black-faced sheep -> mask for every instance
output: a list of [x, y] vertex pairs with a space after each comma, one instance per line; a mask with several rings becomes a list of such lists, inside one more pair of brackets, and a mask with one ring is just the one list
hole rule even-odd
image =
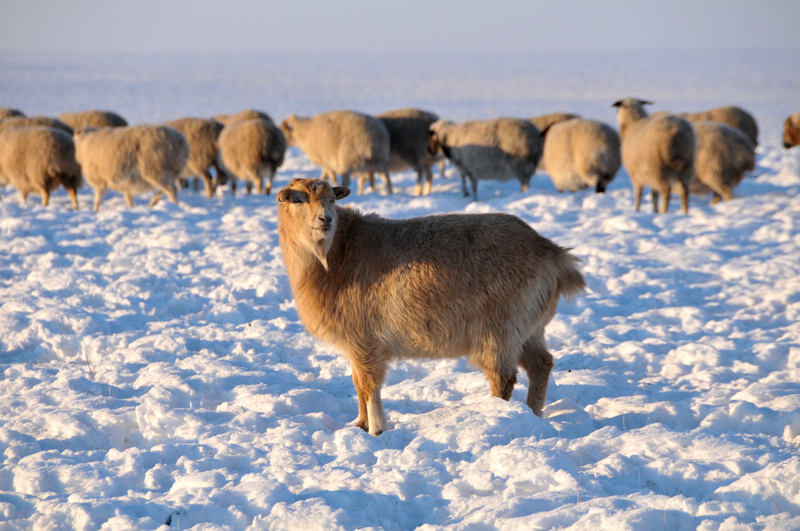
[[[273, 122], [261, 119], [252, 119], [225, 125], [219, 137], [219, 154], [223, 167], [230, 177], [231, 192], [235, 194], [237, 177], [245, 181], [248, 195], [255, 184], [258, 193], [270, 193], [273, 180], [278, 168], [283, 164], [287, 143], [283, 133]], [[264, 184], [265, 177], [268, 182]]]
[[[167, 122], [166, 125], [180, 131], [185, 137], [190, 148], [189, 157], [181, 176], [184, 178], [199, 177], [203, 180], [207, 197], [212, 197], [216, 188], [216, 180], [221, 172], [218, 162], [218, 139], [223, 128], [222, 124], [212, 119], [188, 117]], [[212, 178], [210, 169], [215, 167], [215, 174]]]
[[64, 113], [58, 116], [58, 119], [70, 126], [75, 130], [87, 127], [94, 127], [98, 128], [107, 127], [118, 127], [127, 126], [128, 122], [120, 115], [112, 111], [96, 110], [88, 110], [70, 113]]
[[75, 133], [76, 160], [80, 163], [85, 179], [95, 191], [94, 210], [97, 211], [107, 190], [111, 189], [123, 194], [128, 205], [132, 207], [134, 194], [157, 190], [149, 205], [154, 206], [165, 192], [173, 203], [177, 203], [177, 182], [189, 156], [189, 146], [183, 134], [172, 127], [155, 125], [136, 125], [134, 126], [94, 129], [90, 128], [80, 130]]
[[328, 178], [332, 183], [337, 184], [337, 176], [341, 176], [342, 184], [348, 187], [352, 175], [359, 177], [361, 189], [372, 172], [383, 175], [388, 193], [393, 193], [389, 175], [390, 159], [390, 137], [386, 127], [379, 119], [359, 112], [341, 110], [323, 113], [310, 117], [289, 116], [280, 126], [290, 146], [296, 146], [303, 150], [313, 163], [322, 167], [322, 178]]
[[610, 126], [601, 122], [584, 119], [575, 118], [554, 123], [543, 130], [544, 140], [544, 154], [539, 166], [545, 168], [558, 191], [574, 191], [589, 187], [600, 193], [605, 191], [606, 187], [615, 177], [621, 165], [620, 139], [618, 133]]
[[349, 195], [347, 187], [332, 187], [324, 180], [294, 180], [278, 194], [278, 228], [281, 248], [300, 317], [311, 334], [341, 349], [350, 361], [358, 399], [358, 426], [376, 436], [387, 428], [379, 392], [392, 358], [450, 358], [467, 356], [487, 375], [492, 395], [508, 400], [515, 384], [518, 364], [526, 371], [530, 380], [526, 404], [539, 416], [544, 406], [549, 376], [554, 363], [544, 337], [545, 327], [555, 314], [560, 297], [578, 295], [586, 286], [575, 256], [539, 234], [520, 219], [506, 214], [438, 215], [394, 221], [335, 206], [335, 201]]
[[430, 126], [430, 150], [435, 153], [442, 152], [461, 173], [463, 193], [467, 196], [466, 177], [471, 181], [472, 200], [476, 202], [478, 180], [491, 180], [506, 181], [516, 179], [521, 183], [521, 192], [528, 191], [530, 179], [535, 172], [543, 151], [543, 140], [540, 130], [529, 121], [510, 118], [500, 118], [486, 121], [470, 121], [457, 124], [441, 119]]
[[48, 206], [51, 192], [59, 186], [63, 186], [69, 194], [73, 207], [78, 209], [77, 189], [81, 184], [81, 169], [75, 158], [75, 149], [72, 136], [59, 129], [41, 126], [11, 128], [0, 132], [0, 183], [10, 183], [18, 190], [24, 201], [30, 193], [42, 195], [42, 205]]
[[[696, 137], [693, 126], [685, 119], [672, 115], [664, 115], [649, 117], [643, 106], [652, 102], [630, 98], [616, 101], [612, 106], [617, 107], [617, 119], [620, 126], [622, 144], [621, 149], [623, 162], [630, 176], [634, 193], [634, 209], [639, 210], [644, 186], [651, 187], [654, 211], [662, 213], [667, 213], [672, 188], [678, 190], [681, 195], [682, 212], [688, 212], [689, 196], [689, 189], [694, 179], [694, 166], [696, 155]], [[660, 208], [658, 204], [659, 196], [662, 196]]]

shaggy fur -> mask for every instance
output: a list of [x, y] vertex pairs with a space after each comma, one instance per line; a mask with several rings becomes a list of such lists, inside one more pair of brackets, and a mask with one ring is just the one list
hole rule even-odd
[[[617, 119], [620, 126], [622, 145], [622, 160], [630, 176], [634, 192], [634, 209], [639, 210], [644, 186], [651, 187], [654, 212], [667, 213], [672, 188], [676, 189], [681, 195], [682, 212], [688, 213], [689, 189], [694, 179], [694, 166], [696, 154], [696, 137], [693, 126], [685, 119], [672, 115], [664, 115], [649, 117], [643, 106], [652, 102], [630, 98], [616, 101], [612, 106], [617, 107]], [[663, 197], [659, 208], [659, 196]]]
[[105, 127], [120, 127], [127, 126], [128, 122], [124, 118], [118, 114], [110, 111], [96, 110], [89, 110], [85, 111], [70, 113], [65, 113], [58, 116], [58, 119], [70, 126], [75, 130], [87, 127], [94, 127], [98, 128]]
[[575, 296], [586, 287], [575, 256], [534, 231], [520, 219], [506, 214], [444, 215], [392, 220], [337, 207], [335, 201], [350, 194], [346, 187], [331, 187], [326, 181], [296, 179], [279, 192], [278, 225], [281, 248], [300, 317], [311, 334], [341, 349], [350, 361], [359, 404], [358, 426], [377, 436], [387, 426], [379, 392], [392, 358], [449, 358], [466, 356], [487, 374], [492, 395], [509, 400], [516, 378], [518, 364], [526, 370], [530, 381], [526, 402], [537, 415], [542, 414], [553, 358], [546, 346], [543, 329], [554, 316], [560, 296]]
[[[180, 131], [185, 137], [188, 143], [190, 151], [188, 160], [180, 177], [184, 178], [199, 177], [203, 180], [207, 197], [212, 197], [217, 185], [217, 179], [221, 172], [218, 162], [218, 139], [224, 126], [216, 120], [188, 117], [167, 122], [166, 125]], [[210, 168], [215, 167], [215, 177], [211, 176]]]
[[755, 147], [749, 138], [741, 131], [727, 125], [715, 122], [702, 122], [694, 124], [698, 143], [698, 148], [695, 166], [696, 179], [690, 188], [693, 194], [705, 195], [712, 193], [712, 205], [723, 199], [729, 201], [733, 199], [733, 190], [743, 179], [747, 171], [752, 171], [755, 167]]
[[227, 125], [239, 122], [256, 119], [260, 119], [274, 123], [274, 120], [266, 113], [262, 111], [254, 109], [248, 109], [232, 114], [218, 114], [213, 117], [214, 120], [224, 125]]
[[352, 111], [341, 110], [319, 114], [308, 118], [292, 115], [282, 122], [280, 127], [286, 137], [288, 144], [302, 149], [313, 163], [323, 168], [321, 178], [330, 180], [333, 184], [337, 184], [337, 176], [341, 176], [342, 185], [348, 186], [352, 175], [356, 175], [360, 180], [366, 180], [372, 172], [381, 174], [384, 178], [388, 194], [393, 193], [389, 175], [390, 161], [390, 135], [382, 121], [372, 116]]
[[530, 179], [535, 172], [543, 151], [543, 140], [540, 131], [529, 121], [510, 118], [500, 118], [486, 121], [471, 121], [455, 124], [441, 119], [430, 126], [431, 152], [443, 153], [458, 169], [462, 177], [462, 190], [467, 196], [466, 179], [471, 181], [472, 200], [476, 202], [478, 180], [491, 180], [506, 181], [516, 179], [520, 181], [522, 193], [528, 190]]
[[177, 202], [177, 182], [189, 155], [189, 146], [183, 134], [171, 127], [154, 125], [137, 125], [135, 126], [80, 130], [75, 133], [76, 158], [81, 165], [86, 180], [95, 191], [94, 210], [97, 211], [107, 190], [111, 189], [123, 194], [128, 205], [133, 207], [133, 194], [156, 190], [150, 204], [154, 206], [165, 192], [172, 202]]
[[[433, 176], [432, 167], [440, 158], [429, 150], [429, 126], [439, 119], [436, 114], [418, 109], [407, 108], [387, 112], [376, 116], [385, 126], [389, 133], [390, 139], [390, 172], [399, 172], [411, 169], [417, 173], [418, 180], [415, 192], [418, 195], [427, 195], [431, 191]], [[370, 184], [374, 186], [374, 181], [371, 173], [370, 178]]]
[[77, 189], [81, 184], [81, 169], [75, 159], [75, 149], [72, 136], [59, 129], [40, 126], [11, 128], [0, 132], [0, 184], [11, 183], [19, 192], [25, 201], [30, 193], [42, 195], [42, 205], [48, 206], [50, 193], [61, 185], [68, 191], [73, 207], [78, 209]]
[[[219, 137], [219, 151], [221, 162], [230, 178], [231, 192], [235, 195], [237, 177], [246, 181], [246, 193], [250, 194], [255, 184], [258, 193], [270, 193], [274, 177], [279, 167], [283, 164], [287, 143], [283, 133], [273, 122], [261, 119], [252, 119], [225, 125]], [[267, 182], [265, 187], [264, 181], [266, 177]]]
[[4, 119], [0, 122], [0, 132], [11, 128], [20, 127], [26, 127], [41, 126], [59, 129], [71, 135], [73, 134], [73, 128], [60, 120], [54, 118], [43, 116], [23, 117], [25, 116], [17, 116]]
[[539, 166], [545, 168], [558, 191], [574, 191], [589, 187], [600, 193], [605, 191], [606, 187], [615, 177], [621, 165], [620, 139], [618, 133], [611, 127], [601, 122], [577, 118], [555, 123], [543, 130], [544, 142], [544, 154]]

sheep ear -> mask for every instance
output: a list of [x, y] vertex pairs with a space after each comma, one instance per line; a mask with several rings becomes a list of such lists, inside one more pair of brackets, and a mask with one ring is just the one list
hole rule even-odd
[[285, 188], [278, 193], [277, 198], [279, 202], [283, 203], [287, 202], [294, 203], [304, 203], [308, 202], [308, 194], [302, 191], [289, 188]]
[[646, 100], [638, 100], [639, 103], [643, 105], [652, 105], [654, 102]]
[[349, 188], [345, 187], [341, 186], [343, 187], [333, 187], [332, 189], [334, 193], [336, 199], [339, 200], [344, 198], [348, 196], [351, 192]]

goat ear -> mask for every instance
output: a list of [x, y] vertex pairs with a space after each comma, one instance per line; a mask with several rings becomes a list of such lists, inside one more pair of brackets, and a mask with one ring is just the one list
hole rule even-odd
[[289, 188], [285, 188], [278, 193], [277, 198], [279, 202], [302, 203], [308, 202], [308, 194], [302, 191]]
[[349, 188], [345, 187], [333, 187], [332, 189], [334, 193], [336, 199], [339, 200], [344, 198], [348, 196], [351, 192]]

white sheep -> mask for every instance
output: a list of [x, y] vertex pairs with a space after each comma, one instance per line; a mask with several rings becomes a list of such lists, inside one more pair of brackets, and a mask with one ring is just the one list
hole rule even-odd
[[247, 109], [231, 114], [218, 114], [213, 117], [214, 120], [224, 125], [232, 124], [233, 123], [255, 119], [260, 119], [275, 123], [274, 120], [266, 113], [262, 111], [254, 109]]
[[463, 194], [467, 196], [466, 179], [471, 180], [472, 200], [477, 201], [477, 180], [492, 180], [505, 181], [516, 179], [520, 181], [522, 192], [528, 191], [530, 179], [535, 172], [543, 151], [543, 141], [540, 130], [529, 121], [510, 118], [500, 118], [486, 121], [470, 121], [457, 124], [441, 119], [430, 126], [431, 152], [442, 152], [461, 173]]
[[[686, 120], [674, 115], [665, 115], [649, 117], [643, 106], [652, 102], [630, 98], [616, 101], [612, 106], [617, 107], [617, 119], [620, 126], [622, 144], [621, 148], [623, 162], [630, 176], [634, 193], [634, 209], [639, 210], [644, 185], [651, 188], [654, 211], [663, 213], [667, 212], [672, 189], [675, 188], [681, 195], [682, 211], [687, 214], [689, 201], [689, 189], [694, 179], [694, 166], [696, 155], [696, 137], [693, 126]], [[658, 203], [660, 194], [662, 196], [660, 209]]]
[[335, 206], [335, 201], [349, 195], [347, 187], [332, 187], [324, 180], [296, 179], [278, 193], [278, 227], [281, 249], [300, 318], [311, 334], [341, 349], [350, 361], [359, 404], [358, 426], [376, 436], [387, 428], [379, 392], [392, 358], [452, 358], [466, 356], [487, 374], [492, 395], [509, 400], [515, 383], [518, 364], [529, 374], [527, 404], [537, 416], [542, 414], [553, 360], [544, 337], [544, 329], [555, 314], [560, 297], [578, 295], [586, 285], [575, 256], [539, 234], [519, 218], [507, 214], [438, 215], [394, 221]]
[[88, 110], [76, 112], [59, 114], [58, 119], [76, 130], [87, 127], [118, 127], [127, 126], [128, 122], [120, 115], [112, 111], [96, 110]]
[[13, 108], [8, 108], [0, 107], [0, 120], [3, 120], [7, 118], [16, 117], [25, 117], [26, 115], [21, 111], [17, 109]]
[[22, 116], [16, 116], [3, 119], [0, 122], [0, 132], [11, 128], [20, 127], [26, 127], [41, 126], [59, 129], [71, 135], [73, 134], [73, 128], [59, 119], [45, 116], [34, 116], [30, 117]]
[[[186, 178], [199, 176], [203, 180], [207, 197], [212, 197], [217, 186], [217, 179], [221, 172], [218, 160], [218, 139], [223, 128], [222, 124], [212, 119], [187, 117], [170, 121], [164, 124], [179, 131], [185, 136], [190, 149], [189, 158], [184, 168], [181, 177]], [[215, 177], [211, 176], [210, 168], [215, 167]]]
[[698, 143], [695, 167], [696, 178], [690, 189], [692, 193], [702, 195], [713, 193], [712, 204], [716, 204], [722, 199], [729, 201], [733, 199], [733, 188], [739, 184], [744, 177], [746, 172], [755, 169], [755, 147], [750, 139], [741, 131], [725, 124], [714, 122], [701, 122], [694, 124]]
[[[415, 191], [416, 195], [428, 195], [431, 190], [433, 177], [432, 166], [441, 158], [429, 150], [429, 126], [440, 118], [432, 112], [411, 108], [404, 108], [383, 113], [376, 116], [385, 126], [389, 133], [390, 141], [390, 172], [399, 172], [411, 169], [417, 173], [418, 179]], [[370, 174], [370, 184], [375, 184]]]
[[678, 115], [694, 123], [706, 122], [708, 121], [726, 124], [739, 130], [746, 134], [754, 146], [758, 146], [758, 138], [759, 130], [758, 125], [754, 117], [742, 108], [735, 106], [724, 106], [693, 113], [678, 113]]
[[363, 184], [371, 172], [380, 173], [385, 181], [387, 193], [392, 194], [392, 187], [389, 175], [390, 161], [390, 137], [386, 127], [379, 119], [359, 112], [340, 110], [320, 114], [310, 117], [289, 116], [280, 126], [286, 138], [288, 145], [300, 147], [313, 163], [322, 167], [322, 178], [328, 178], [332, 183], [337, 184], [337, 176], [341, 176], [342, 185], [348, 186], [352, 175], [359, 177], [359, 189], [363, 192]]
[[[261, 119], [252, 119], [225, 125], [219, 137], [219, 154], [222, 165], [230, 177], [231, 191], [235, 194], [237, 177], [246, 181], [246, 188], [248, 195], [255, 184], [258, 193], [270, 193], [273, 180], [278, 168], [283, 164], [287, 143], [283, 133], [273, 122]], [[266, 177], [267, 183], [263, 185]]]
[[31, 193], [42, 195], [42, 205], [48, 206], [51, 192], [59, 186], [63, 186], [67, 190], [74, 208], [78, 209], [77, 189], [81, 184], [81, 169], [75, 159], [75, 149], [72, 136], [59, 129], [41, 126], [11, 128], [0, 132], [0, 183], [4, 184], [11, 183], [19, 192], [24, 202]]
[[544, 152], [539, 168], [545, 168], [558, 191], [574, 191], [589, 187], [600, 193], [605, 191], [606, 187], [615, 177], [621, 165], [620, 139], [618, 133], [610, 126], [598, 121], [575, 118], [564, 121], [556, 122], [543, 129], [544, 143]]
[[156, 125], [136, 125], [134, 126], [79, 130], [74, 134], [77, 160], [81, 165], [85, 179], [95, 191], [94, 210], [97, 211], [107, 190], [111, 189], [123, 194], [128, 205], [133, 207], [133, 194], [157, 190], [149, 205], [154, 206], [165, 192], [173, 203], [177, 203], [177, 189], [176, 184], [189, 157], [189, 146], [183, 134], [172, 127]]
[[528, 119], [542, 132], [554, 124], [580, 117], [580, 116], [572, 113], [560, 112], [556, 112], [548, 114], [534, 117]]
[[789, 116], [784, 122], [783, 141], [783, 145], [785, 149], [789, 149], [800, 144], [800, 113], [796, 113]]

